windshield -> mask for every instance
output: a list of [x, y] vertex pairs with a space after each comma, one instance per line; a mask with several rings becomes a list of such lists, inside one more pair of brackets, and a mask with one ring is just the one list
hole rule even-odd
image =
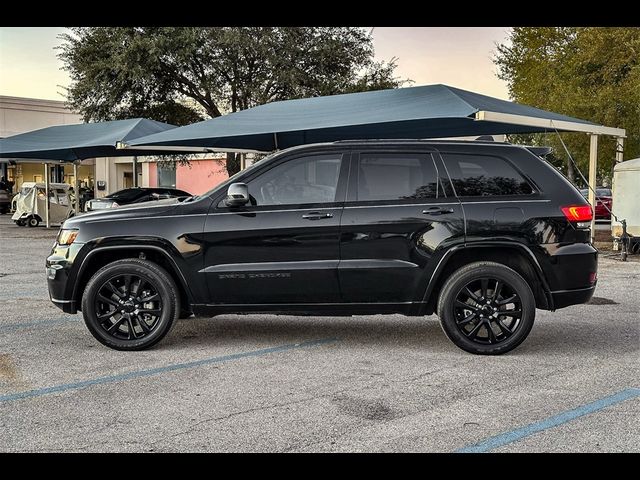
[[223, 182], [217, 185], [210, 190], [198, 196], [198, 198], [202, 198], [210, 196], [214, 192], [225, 187], [230, 184], [237, 180], [237, 178], [246, 173], [250, 172], [259, 166], [263, 165], [265, 161], [267, 161], [275, 156], [278, 152], [274, 152], [257, 161], [245, 169], [238, 172]]
[[133, 200], [144, 193], [144, 191], [137, 189], [125, 189], [113, 193], [107, 196], [108, 198], [119, 199], [117, 200], [126, 201]]

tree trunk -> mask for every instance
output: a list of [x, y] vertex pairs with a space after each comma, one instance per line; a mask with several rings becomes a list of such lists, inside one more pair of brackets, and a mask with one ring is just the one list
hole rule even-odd
[[569, 157], [568, 156], [566, 160], [567, 170], [567, 178], [573, 183], [575, 183], [575, 173], [573, 163]]
[[227, 152], [227, 159], [226, 166], [229, 177], [240, 171], [240, 159], [239, 155], [233, 152]]

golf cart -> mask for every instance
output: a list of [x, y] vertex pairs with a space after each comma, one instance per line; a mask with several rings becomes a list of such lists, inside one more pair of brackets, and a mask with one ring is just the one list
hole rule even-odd
[[[16, 209], [11, 219], [18, 225], [23, 226], [35, 227], [45, 220], [46, 211], [45, 183], [25, 182], [22, 186], [17, 198], [14, 198]], [[68, 218], [74, 215], [72, 204], [69, 194], [70, 185], [63, 183], [51, 183], [49, 186], [49, 193], [50, 203], [49, 214], [50, 222], [59, 224]]]

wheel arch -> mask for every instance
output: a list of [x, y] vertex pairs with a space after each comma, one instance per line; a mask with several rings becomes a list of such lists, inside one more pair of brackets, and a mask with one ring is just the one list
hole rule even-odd
[[102, 267], [114, 261], [130, 258], [142, 258], [153, 262], [164, 268], [173, 279], [179, 289], [181, 305], [189, 309], [193, 302], [193, 294], [179, 267], [167, 249], [156, 244], [137, 244], [110, 245], [97, 247], [89, 251], [82, 261], [77, 273], [72, 295], [72, 299], [76, 305], [80, 305], [82, 294], [90, 278]]
[[537, 259], [531, 249], [524, 245], [511, 242], [497, 242], [493, 241], [462, 245], [454, 247], [447, 251], [440, 260], [428, 283], [423, 300], [423, 310], [420, 314], [430, 314], [435, 312], [439, 293], [444, 283], [453, 271], [469, 263], [477, 261], [492, 261], [502, 264], [511, 268], [521, 275], [529, 284], [534, 294], [537, 309], [554, 310], [552, 295], [544, 273]]

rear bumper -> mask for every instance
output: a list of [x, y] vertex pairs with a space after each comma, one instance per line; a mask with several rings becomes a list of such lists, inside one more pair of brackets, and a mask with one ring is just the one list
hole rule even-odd
[[587, 303], [593, 296], [596, 286], [594, 285], [590, 287], [578, 289], [568, 290], [552, 291], [551, 293], [553, 300], [553, 304], [555, 309], [563, 308], [571, 305]]

